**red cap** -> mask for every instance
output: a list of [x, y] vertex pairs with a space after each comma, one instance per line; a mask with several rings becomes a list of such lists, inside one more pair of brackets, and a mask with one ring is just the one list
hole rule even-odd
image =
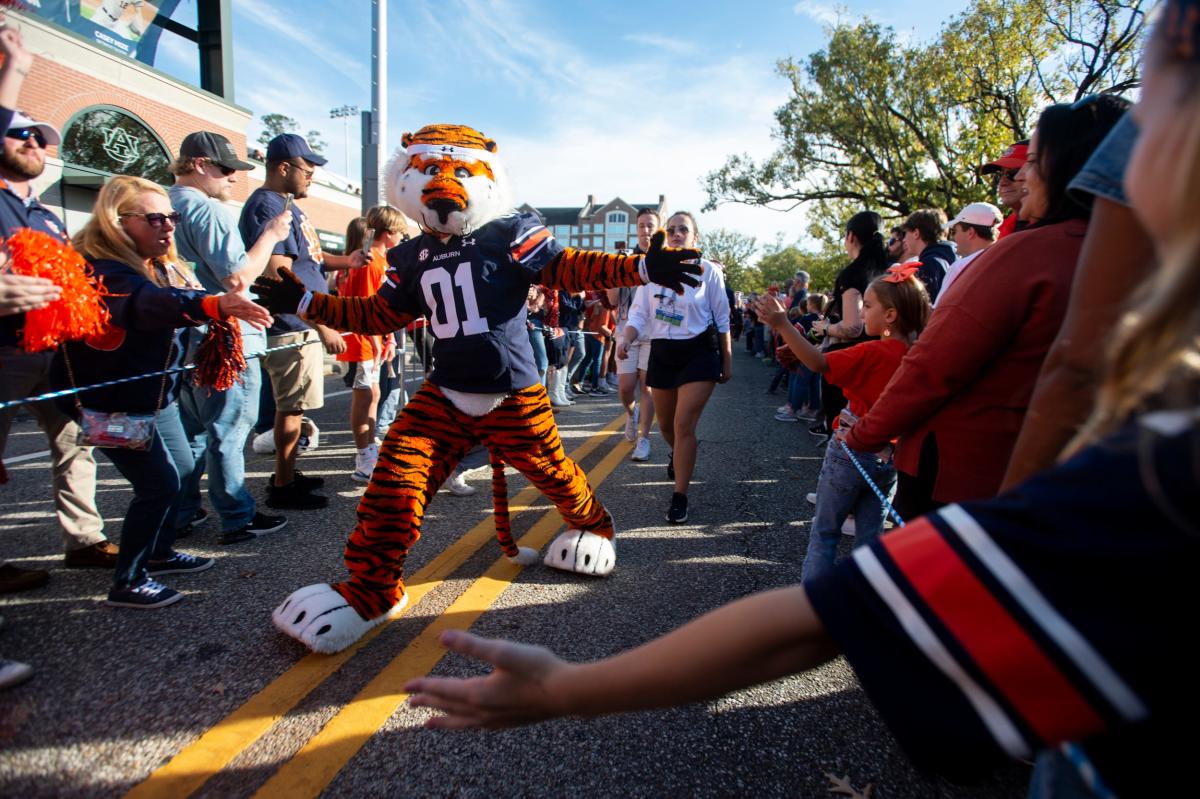
[[1000, 157], [984, 165], [980, 169], [981, 175], [1019, 168], [1027, 161], [1028, 143], [1017, 143], [1009, 146]]

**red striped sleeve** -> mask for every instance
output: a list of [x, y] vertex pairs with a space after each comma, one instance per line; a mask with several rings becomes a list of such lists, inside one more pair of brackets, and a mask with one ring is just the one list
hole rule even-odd
[[1104, 729], [1105, 722], [1067, 676], [978, 577], [928, 520], [921, 519], [909, 524], [901, 534], [882, 537], [881, 542], [899, 570], [928, 608], [943, 624], [1025, 723], [1045, 742], [1078, 737]]
[[511, 256], [515, 261], [520, 261], [532, 252], [543, 242], [551, 237], [550, 231], [545, 227], [541, 227], [530, 234], [523, 240], [514, 243], [510, 251]]

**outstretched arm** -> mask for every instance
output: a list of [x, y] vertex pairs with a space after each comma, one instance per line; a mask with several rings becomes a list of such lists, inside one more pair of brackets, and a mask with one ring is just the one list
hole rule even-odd
[[569, 292], [638, 286], [648, 282], [653, 282], [682, 292], [684, 284], [695, 287], [699, 284], [693, 276], [702, 273], [698, 262], [701, 254], [697, 249], [664, 248], [665, 232], [659, 230], [652, 236], [650, 250], [644, 255], [620, 255], [569, 248], [563, 250], [540, 271], [534, 282], [549, 288], [560, 288]]
[[447, 714], [431, 719], [426, 726], [455, 729], [476, 727], [493, 728], [513, 726], [565, 715], [588, 716], [686, 704], [815, 667], [838, 654], [800, 585], [756, 594], [724, 606], [663, 637], [632, 650], [593, 663], [573, 664], [562, 661], [545, 648], [483, 638], [459, 631], [444, 632], [441, 640], [450, 649], [492, 663], [495, 669], [488, 676], [465, 679], [426, 677], [409, 682], [404, 689], [413, 693], [412, 705], [436, 708]]
[[403, 328], [413, 320], [415, 316], [395, 310], [382, 295], [377, 294], [370, 297], [336, 297], [326, 294], [308, 291], [289, 269], [280, 267], [278, 280], [261, 275], [250, 288], [260, 299], [260, 303], [273, 313], [292, 313], [302, 316], [305, 320], [340, 331], [374, 335], [384, 335]]
[[814, 372], [822, 374], [830, 369], [824, 354], [809, 342], [800, 331], [795, 328], [787, 318], [786, 311], [778, 299], [767, 293], [758, 298], [757, 312], [762, 320], [782, 337], [792, 352], [802, 364]]

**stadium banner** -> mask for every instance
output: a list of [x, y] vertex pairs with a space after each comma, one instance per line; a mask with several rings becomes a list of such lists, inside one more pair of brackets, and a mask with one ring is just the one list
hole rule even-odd
[[22, 11], [44, 19], [78, 34], [94, 43], [153, 66], [162, 27], [152, 24], [157, 15], [170, 17], [178, 5], [180, 0], [158, 0], [151, 2], [144, 0], [23, 0]]

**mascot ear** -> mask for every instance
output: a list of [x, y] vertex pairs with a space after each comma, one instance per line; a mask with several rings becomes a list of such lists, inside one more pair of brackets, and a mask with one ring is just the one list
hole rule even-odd
[[486, 150], [490, 152], [497, 152], [498, 148], [496, 142], [492, 139], [486, 137], [483, 141], [483, 145]]
[[407, 132], [402, 135], [401, 140], [401, 146], [406, 149], [413, 141], [413, 134]]

